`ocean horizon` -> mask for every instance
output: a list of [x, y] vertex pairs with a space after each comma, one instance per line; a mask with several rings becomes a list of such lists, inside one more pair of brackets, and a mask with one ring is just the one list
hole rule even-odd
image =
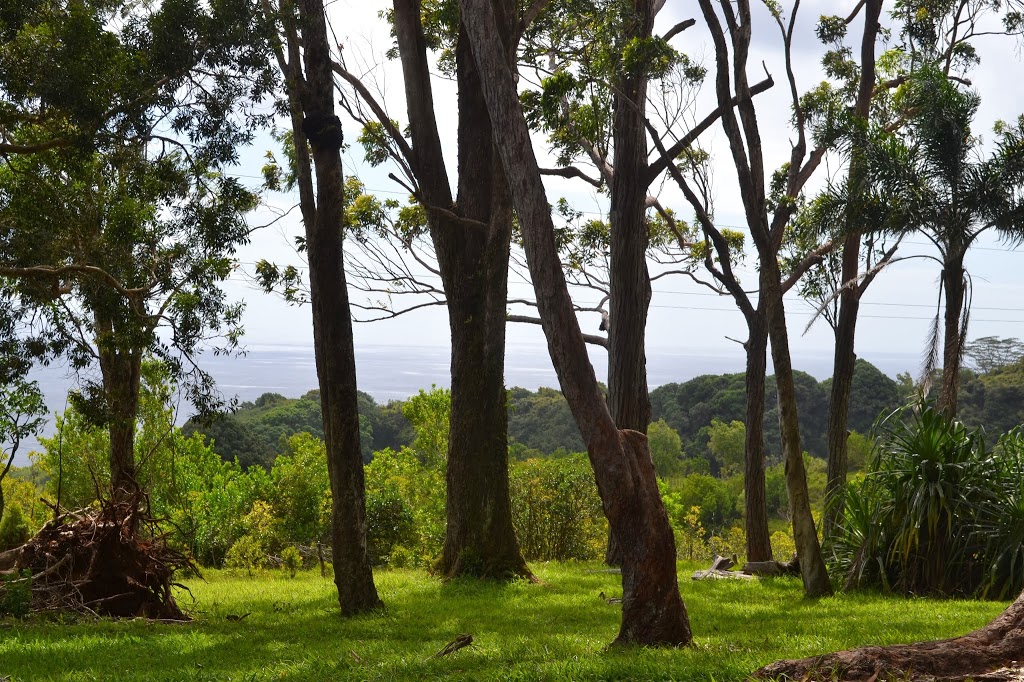
[[[239, 402], [252, 401], [267, 392], [279, 393], [292, 399], [318, 387], [312, 345], [250, 345], [240, 356], [200, 356], [200, 365], [214, 377], [221, 392], [226, 398], [237, 398]], [[449, 387], [450, 346], [395, 345], [356, 348], [358, 389], [369, 394], [379, 403], [405, 398], [431, 386]], [[700, 375], [742, 372], [744, 368], [743, 352], [738, 344], [727, 341], [717, 348], [688, 349], [651, 347], [647, 349], [648, 382], [651, 389], [664, 384], [684, 382]], [[506, 350], [506, 386], [533, 389], [559, 386], [545, 344], [510, 344]], [[67, 392], [77, 384], [77, 379], [62, 363], [34, 369], [30, 377], [40, 383], [51, 416], [42, 432], [44, 436], [52, 435], [54, 427], [53, 413], [64, 412]], [[866, 353], [859, 355], [890, 376], [914, 369], [920, 360], [910, 353]], [[794, 353], [794, 367], [820, 380], [830, 377], [832, 368], [832, 353]], [[603, 381], [607, 373], [607, 355], [603, 348], [589, 347], [588, 352], [599, 379]], [[40, 447], [32, 438], [19, 451], [14, 464], [21, 466], [29, 463], [27, 452]], [[179, 422], [184, 423], [192, 413], [184, 402], [179, 411]]]

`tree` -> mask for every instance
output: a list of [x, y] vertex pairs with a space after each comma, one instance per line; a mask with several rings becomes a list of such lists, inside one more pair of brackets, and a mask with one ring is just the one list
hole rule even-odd
[[937, 363], [940, 336], [942, 341], [942, 375], [938, 406], [949, 417], [956, 415], [962, 362], [969, 318], [969, 280], [963, 263], [968, 250], [980, 234], [994, 228], [1004, 239], [1019, 240], [1024, 211], [1019, 192], [1024, 184], [1024, 118], [1015, 125], [996, 125], [996, 149], [988, 159], [980, 159], [978, 138], [971, 133], [971, 124], [980, 102], [978, 95], [963, 91], [945, 73], [933, 67], [921, 67], [907, 82], [902, 104], [912, 114], [903, 133], [892, 133], [869, 149], [870, 177], [889, 192], [906, 198], [899, 224], [890, 228], [895, 233], [921, 232], [937, 247], [942, 268], [940, 295], [944, 300], [941, 334], [939, 315], [935, 316], [923, 374], [927, 380]]
[[512, 74], [492, 6], [485, 0], [461, 0], [462, 17], [473, 55], [481, 76], [482, 89], [492, 125], [492, 132], [524, 235], [524, 244], [550, 353], [562, 388], [587, 446], [606, 516], [623, 546], [623, 616], [617, 644], [684, 645], [692, 640], [688, 619], [678, 588], [673, 534], [660, 496], [646, 438], [641, 432], [617, 429], [601, 394], [573, 308], [558, 258], [551, 215]]
[[723, 477], [741, 467], [744, 461], [745, 445], [745, 428], [743, 423], [735, 420], [726, 424], [716, 419], [711, 422], [709, 430], [709, 449], [719, 462]]
[[[91, 421], [109, 428], [113, 494], [131, 497], [136, 491], [133, 439], [143, 355], [152, 352], [172, 368], [191, 401], [203, 411], [220, 404], [209, 377], [195, 364], [199, 346], [220, 335], [227, 350], [237, 344], [240, 307], [227, 302], [219, 285], [229, 275], [234, 248], [249, 236], [243, 215], [254, 206], [255, 196], [222, 173], [262, 119], [248, 109], [266, 93], [268, 82], [259, 25], [249, 21], [253, 8], [242, 0], [206, 7], [174, 1], [131, 13], [121, 2], [21, 3], [3, 18], [3, 99], [4, 168], [0, 175], [0, 274], [21, 300], [23, 319], [30, 320], [32, 355], [68, 354], [73, 369], [99, 368], [101, 380], [84, 379], [77, 400]], [[161, 339], [160, 328], [171, 329], [170, 340]], [[75, 84], [62, 82], [75, 69]]]
[[659, 477], [667, 478], [680, 472], [684, 455], [681, 440], [678, 433], [662, 419], [651, 423], [648, 432], [648, 442], [655, 470]]
[[[825, 192], [801, 218], [816, 223], [816, 232], [829, 234], [842, 243], [841, 255], [832, 255], [818, 267], [817, 277], [809, 277], [802, 287], [802, 295], [820, 298], [835, 339], [832, 380], [830, 387], [827, 439], [828, 447], [828, 479], [823, 535], [827, 539], [842, 513], [842, 495], [845, 490], [847, 466], [847, 437], [851, 390], [856, 368], [855, 339], [860, 300], [880, 270], [893, 259], [895, 246], [876, 253], [873, 242], [862, 256], [863, 235], [872, 228], [884, 206], [871, 192], [866, 180], [866, 135], [875, 97], [885, 98], [888, 89], [879, 86], [876, 71], [876, 50], [883, 0], [871, 0], [859, 4], [848, 17], [822, 17], [818, 29], [819, 39], [833, 46], [822, 61], [829, 75], [840, 82], [839, 89], [825, 84], [804, 99], [820, 144], [839, 146], [849, 157], [845, 184], [835, 193]], [[850, 50], [843, 43], [847, 28], [862, 13], [864, 22], [858, 61], [854, 61]], [[861, 260], [866, 260], [867, 271], [861, 275]]]
[[[491, 125], [481, 91], [480, 74], [472, 58], [461, 18], [449, 30], [454, 35], [455, 69], [459, 87], [458, 198], [452, 199], [435, 118], [419, 0], [395, 0], [394, 11], [396, 33], [403, 69], [413, 147], [407, 158], [420, 189], [445, 289], [452, 337], [452, 406], [447, 467], [447, 529], [439, 569], [446, 577], [474, 571], [496, 577], [530, 575], [518, 547], [512, 522], [508, 479], [506, 393], [504, 388], [505, 308], [512, 216], [507, 184], [491, 140]], [[507, 52], [514, 55], [516, 38], [515, 3], [505, 0], [494, 7], [501, 16], [499, 36]], [[454, 220], [440, 218], [434, 209], [454, 210]]]
[[[583, 1], [557, 3], [530, 37], [527, 55], [542, 78], [540, 92], [527, 92], [524, 96], [529, 120], [550, 134], [550, 141], [558, 153], [561, 168], [543, 170], [543, 174], [579, 178], [608, 193], [607, 270], [604, 298], [596, 308], [602, 312], [601, 331], [608, 331], [608, 404], [617, 427], [646, 432], [651, 418], [646, 371], [645, 335], [652, 280], [647, 262], [653, 244], [663, 250], [675, 247], [674, 260], [684, 261], [683, 271], [692, 270], [694, 260], [690, 228], [650, 193], [650, 188], [666, 170], [665, 159], [648, 159], [649, 83], [659, 82], [662, 93], [672, 89], [679, 97], [674, 113], [668, 103], [663, 117], [672, 124], [679, 120], [687, 92], [704, 78], [704, 70], [671, 47], [668, 41], [696, 23], [693, 19], [678, 23], [663, 36], [653, 34], [654, 19], [665, 4], [654, 0]], [[696, 124], [673, 148], [675, 155], [684, 152], [717, 119], [724, 107], [720, 107]], [[605, 562], [616, 566], [621, 560], [612, 526]], [[592, 164], [599, 179], [592, 178], [572, 164], [580, 157]], [[591, 287], [602, 278], [589, 275], [586, 261], [582, 262], [583, 278]], [[675, 268], [654, 278], [680, 272]], [[755, 86], [755, 90], [765, 89], [770, 83]], [[607, 300], [610, 312], [603, 310]]]
[[275, 56], [285, 83], [295, 161], [295, 169], [309, 265], [309, 285], [313, 322], [314, 344], [332, 501], [331, 532], [335, 580], [342, 615], [351, 615], [378, 608], [381, 603], [374, 584], [367, 544], [365, 481], [360, 445], [360, 432], [352, 324], [343, 258], [344, 184], [340, 153], [343, 142], [341, 123], [335, 113], [333, 72], [323, 0], [303, 0], [274, 7], [266, 0], [263, 5], [266, 16], [274, 21], [279, 36], [274, 41]]
[[0, 518], [3, 519], [4, 505], [3, 482], [9, 473], [15, 457], [24, 439], [38, 432], [45, 420], [46, 408], [36, 381], [27, 382], [20, 378], [13, 383], [0, 388], [0, 443], [4, 444], [0, 453], [6, 460], [0, 459]]
[[974, 369], [983, 374], [987, 374], [1019, 362], [1024, 356], [1024, 344], [1018, 338], [1003, 338], [991, 336], [978, 338], [964, 345], [964, 356], [971, 361]]
[[792, 146], [790, 160], [767, 182], [759, 128], [746, 69], [751, 37], [750, 2], [740, 0], [735, 9], [730, 2], [720, 2], [725, 28], [711, 0], [701, 0], [700, 6], [715, 44], [717, 102], [723, 111], [721, 119], [739, 180], [743, 207], [759, 261], [758, 301], [755, 307], [733, 271], [730, 251], [710, 212], [708, 195], [702, 199], [659, 140], [655, 140], [672, 176], [692, 206], [708, 243], [705, 266], [732, 297], [744, 315], [750, 333], [744, 345], [747, 355], [747, 460], [745, 468], [749, 557], [753, 560], [772, 556], [767, 537], [762, 439], [766, 352], [769, 337], [778, 390], [781, 438], [785, 460], [793, 529], [807, 595], [832, 593], [808, 502], [796, 396], [783, 301], [783, 295], [815, 261], [834, 247], [827, 243], [813, 250], [784, 282], [779, 264], [779, 253], [803, 186], [820, 163], [826, 149], [819, 147], [809, 151], [804, 110], [800, 102], [792, 69], [792, 49], [797, 3], [787, 25], [783, 19], [780, 6], [773, 4], [770, 8], [782, 35], [788, 81], [793, 102], [797, 137]]

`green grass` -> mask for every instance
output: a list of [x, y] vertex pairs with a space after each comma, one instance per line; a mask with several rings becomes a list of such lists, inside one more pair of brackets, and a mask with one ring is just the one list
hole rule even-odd
[[[1005, 607], [1005, 603], [909, 599], [861, 594], [811, 601], [803, 599], [798, 579], [693, 582], [688, 577], [694, 566], [681, 566], [681, 586], [695, 635], [694, 645], [684, 650], [605, 650], [618, 631], [619, 609], [600, 600], [597, 594], [620, 595], [619, 576], [600, 572], [597, 564], [549, 564], [532, 565], [543, 583], [501, 585], [464, 579], [446, 585], [415, 570], [377, 571], [377, 586], [388, 607], [385, 612], [344, 620], [338, 614], [333, 583], [307, 571], [293, 579], [276, 572], [256, 579], [214, 571], [188, 583], [196, 601], [184, 594], [179, 598], [196, 620], [186, 625], [80, 620], [72, 623], [0, 621], [0, 675], [27, 682], [51, 680], [381, 680], [392, 682], [403, 680], [740, 680], [757, 667], [777, 659], [808, 655], [865, 644], [882, 644], [949, 637], [985, 624]], [[430, 657], [461, 632], [473, 633], [475, 644], [440, 660]], [[240, 622], [227, 621], [227, 614], [252, 614]]]

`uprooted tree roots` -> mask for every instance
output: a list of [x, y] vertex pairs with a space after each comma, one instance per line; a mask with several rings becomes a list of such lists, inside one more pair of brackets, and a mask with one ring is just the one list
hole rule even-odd
[[781, 680], [863, 681], [912, 680], [947, 682], [966, 680], [994, 682], [1024, 679], [1024, 593], [997, 618], [984, 627], [957, 638], [912, 644], [880, 647], [866, 647], [798, 660], [781, 661], [761, 668], [753, 676], [758, 679]]
[[20, 547], [0, 554], [0, 574], [30, 575], [22, 578], [9, 577], [8, 588], [23, 580], [31, 583], [32, 611], [70, 611], [116, 617], [141, 617], [172, 620], [187, 620], [172, 596], [173, 576], [180, 569], [195, 571], [195, 567], [187, 557], [169, 547], [150, 519], [140, 509], [141, 497], [129, 501], [103, 503], [100, 508], [65, 513], [47, 524], [31, 539]]

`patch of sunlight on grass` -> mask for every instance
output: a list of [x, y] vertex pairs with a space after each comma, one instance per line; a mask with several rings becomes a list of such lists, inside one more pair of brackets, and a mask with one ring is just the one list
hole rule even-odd
[[[809, 655], [866, 644], [887, 644], [960, 635], [989, 621], [1005, 607], [1005, 602], [943, 601], [868, 594], [839, 595], [819, 600], [804, 600], [798, 579], [768, 579], [760, 581], [691, 581], [692, 564], [680, 564], [680, 585], [695, 635], [694, 646], [680, 650], [608, 650], [618, 630], [620, 610], [598, 596], [621, 596], [620, 578], [594, 563], [539, 563], [532, 567], [541, 582], [502, 584], [463, 579], [444, 584], [418, 570], [377, 571], [376, 582], [387, 609], [347, 620], [338, 615], [334, 582], [307, 571], [292, 579], [275, 572], [249, 576], [217, 571], [205, 572], [205, 580], [191, 579], [178, 599], [195, 620], [187, 625], [85, 619], [0, 621], [0, 675], [23, 681], [136, 680], [148, 681], [377, 680], [388, 682], [429, 679], [480, 680], [741, 680], [754, 669], [776, 659]], [[432, 656], [459, 633], [473, 633], [474, 645], [438, 660]]]

